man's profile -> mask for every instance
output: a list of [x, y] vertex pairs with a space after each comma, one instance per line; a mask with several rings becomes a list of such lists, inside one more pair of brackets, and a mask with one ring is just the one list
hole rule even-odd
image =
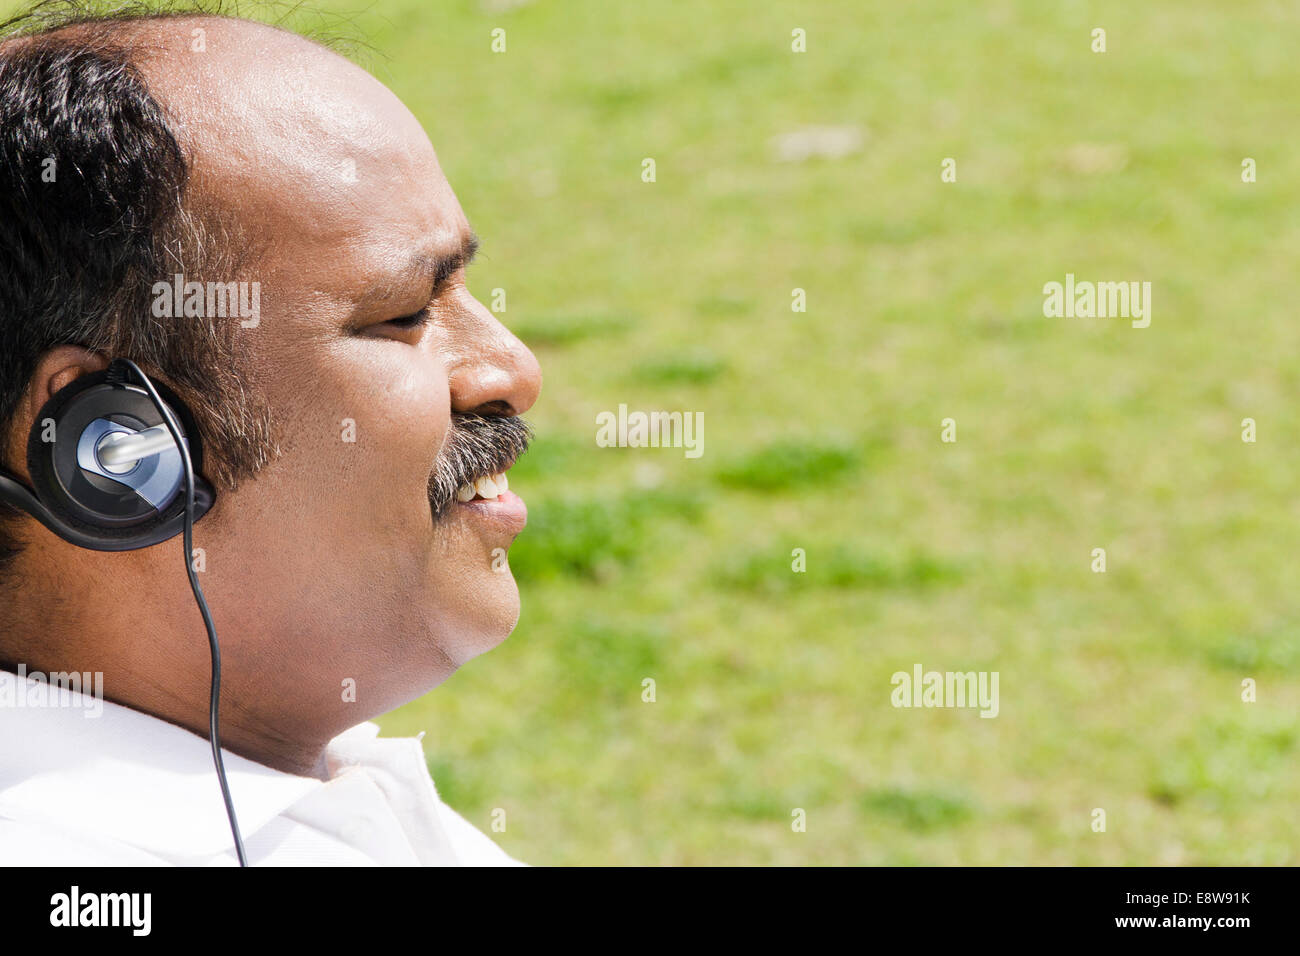
[[[438, 798], [418, 740], [377, 738], [372, 718], [416, 698], [507, 637], [520, 614], [516, 584], [502, 559], [526, 517], [504, 476], [529, 441], [521, 416], [536, 400], [542, 379], [535, 357], [467, 291], [464, 271], [478, 243], [420, 124], [392, 93], [360, 67], [310, 40], [272, 26], [222, 16], [134, 12], [101, 19], [49, 3], [4, 25], [0, 45], [0, 470], [29, 485], [28, 443], [52, 397], [128, 358], [177, 395], [193, 416], [216, 503], [194, 528], [203, 588], [221, 640], [221, 744], [250, 864], [506, 864], [516, 862]], [[208, 751], [209, 654], [176, 539], [114, 554], [74, 546], [15, 509], [0, 510], [0, 666], [14, 693], [0, 710], [0, 864], [233, 864], [234, 848]], [[97, 717], [76, 706], [39, 706], [41, 677], [54, 674], [101, 675], [104, 701]]]

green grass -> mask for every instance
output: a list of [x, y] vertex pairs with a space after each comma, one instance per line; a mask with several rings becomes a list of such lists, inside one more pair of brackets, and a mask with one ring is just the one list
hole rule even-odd
[[[389, 734], [424, 731], [445, 797], [482, 826], [494, 806], [508, 809], [507, 850], [532, 863], [806, 863], [1131, 864], [1300, 862], [1300, 593], [1293, 587], [1300, 463], [1300, 328], [1292, 309], [1300, 244], [1300, 135], [1294, 117], [1300, 13], [1282, 3], [884, 3], [531, 4], [503, 13], [413, 2], [377, 5], [357, 22], [388, 59], [374, 68], [424, 120], [447, 174], [486, 245], [470, 285], [481, 298], [508, 289], [506, 322], [536, 349], [546, 374], [535, 453], [511, 474], [534, 516], [511, 556], [523, 590], [523, 619], [509, 642], [382, 723]], [[919, 662], [929, 669], [1000, 671], [1001, 714], [891, 708], [890, 674]], [[1153, 282], [1153, 323], [1043, 318], [1041, 287], [1065, 275]], [[704, 412], [705, 455], [688, 461], [679, 450], [596, 448], [595, 415], [618, 407]], [[862, 145], [844, 157], [777, 162], [773, 138], [809, 125], [856, 127]], [[508, 53], [487, 52], [493, 26], [507, 28]], [[1089, 52], [1091, 27], [1107, 28], [1109, 52]], [[1243, 156], [1259, 162], [1258, 183], [1239, 181]], [[790, 53], [792, 28], [808, 30], [808, 53]], [[940, 443], [940, 421], [957, 419], [958, 442]], [[957, 159], [958, 182], [940, 182], [940, 160]], [[1240, 442], [1243, 417], [1258, 421], [1259, 442]], [[1107, 548], [1107, 573], [1090, 572], [1092, 548]], [[1240, 702], [1244, 677], [1258, 681], [1258, 702]], [[657, 182], [640, 181], [642, 158], [656, 159]], [[1106, 833], [1089, 829], [1095, 807], [1107, 810]], [[806, 290], [807, 312], [791, 312], [792, 289]], [[791, 571], [793, 548], [806, 550], [807, 572]], [[791, 831], [793, 809], [807, 811], [807, 832]], [[642, 679], [656, 681], [656, 702], [642, 702]]]
[[[1293, 309], [1300, 249], [1299, 10], [1272, 0], [1042, 3], [713, 1], [696, 5], [537, 2], [495, 14], [472, 2], [387, 1], [367, 6], [332, 2], [382, 54], [368, 64], [420, 117], [485, 248], [469, 279], [480, 300], [508, 289], [507, 323], [535, 348], [546, 374], [534, 450], [510, 475], [533, 515], [511, 558], [524, 595], [522, 621], [510, 640], [425, 697], [380, 720], [389, 735], [420, 732], [442, 795], [484, 830], [495, 806], [508, 810], [508, 831], [493, 835], [512, 855], [537, 864], [1165, 864], [1300, 863], [1300, 591], [1295, 587], [1300, 463], [1300, 324]], [[1123, 320], [1044, 319], [1041, 287], [1064, 276], [1153, 282], [1153, 324], [1139, 331]], [[891, 708], [891, 673], [924, 668], [1000, 672], [1001, 714]], [[595, 415], [618, 407], [704, 412], [706, 453], [596, 447]], [[778, 162], [772, 139], [806, 126], [856, 127], [861, 146], [847, 156]], [[508, 53], [489, 53], [489, 30], [507, 28]], [[1109, 53], [1089, 52], [1092, 27], [1107, 28]], [[808, 53], [790, 53], [792, 28], [808, 30]], [[1258, 183], [1239, 181], [1244, 156], [1258, 160]], [[940, 182], [942, 158], [957, 159], [958, 182]], [[1258, 443], [1240, 441], [1242, 418], [1258, 421]], [[1107, 573], [1090, 572], [1092, 548], [1107, 549]], [[957, 421], [958, 442], [940, 443], [940, 421]], [[1258, 702], [1240, 701], [1242, 678], [1258, 681]], [[640, 181], [642, 158], [656, 159], [657, 182]], [[1092, 809], [1106, 809], [1106, 833], [1091, 832]], [[791, 312], [792, 289], [806, 290], [807, 312]], [[792, 549], [806, 550], [807, 572], [791, 571]], [[807, 832], [791, 831], [794, 809], [807, 811]]]

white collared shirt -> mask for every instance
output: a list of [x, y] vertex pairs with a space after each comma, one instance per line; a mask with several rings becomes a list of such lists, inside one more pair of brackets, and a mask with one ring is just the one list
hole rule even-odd
[[[207, 739], [145, 713], [85, 694], [34, 687], [34, 679], [0, 672], [15, 693], [0, 694], [0, 865], [236, 865], [234, 843]], [[521, 865], [438, 797], [418, 738], [378, 738], [378, 725], [367, 721], [332, 739], [325, 753], [331, 779], [324, 781], [277, 771], [222, 749], [224, 766], [250, 865], [428, 865]]]

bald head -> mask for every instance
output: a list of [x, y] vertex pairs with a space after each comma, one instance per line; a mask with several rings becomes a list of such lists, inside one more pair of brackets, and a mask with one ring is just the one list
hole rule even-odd
[[417, 120], [395, 95], [363, 69], [317, 43], [281, 29], [244, 20], [200, 17], [142, 21], [126, 28], [137, 47], [141, 71], [151, 91], [174, 120], [175, 130], [190, 155], [191, 196], [196, 203], [237, 210], [244, 225], [271, 235], [282, 229], [332, 242], [347, 237], [340, 229], [355, 230], [367, 215], [366, 207], [378, 193], [409, 189], [412, 180], [441, 176], [429, 141]]

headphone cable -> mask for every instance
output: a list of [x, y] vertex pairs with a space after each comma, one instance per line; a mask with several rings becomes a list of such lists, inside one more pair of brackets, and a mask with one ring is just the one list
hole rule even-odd
[[177, 420], [164, 402], [148, 377], [134, 362], [126, 359], [118, 359], [132, 371], [148, 392], [152, 401], [164, 420], [180, 453], [185, 472], [186, 496], [183, 542], [186, 571], [193, 594], [203, 619], [209, 642], [211, 654], [210, 738], [215, 765], [232, 833], [239, 866], [248, 867], [245, 851], [227, 781], [219, 743], [219, 698], [221, 669], [219, 644], [214, 623], [193, 566], [193, 539], [195, 478], [191, 456]]

